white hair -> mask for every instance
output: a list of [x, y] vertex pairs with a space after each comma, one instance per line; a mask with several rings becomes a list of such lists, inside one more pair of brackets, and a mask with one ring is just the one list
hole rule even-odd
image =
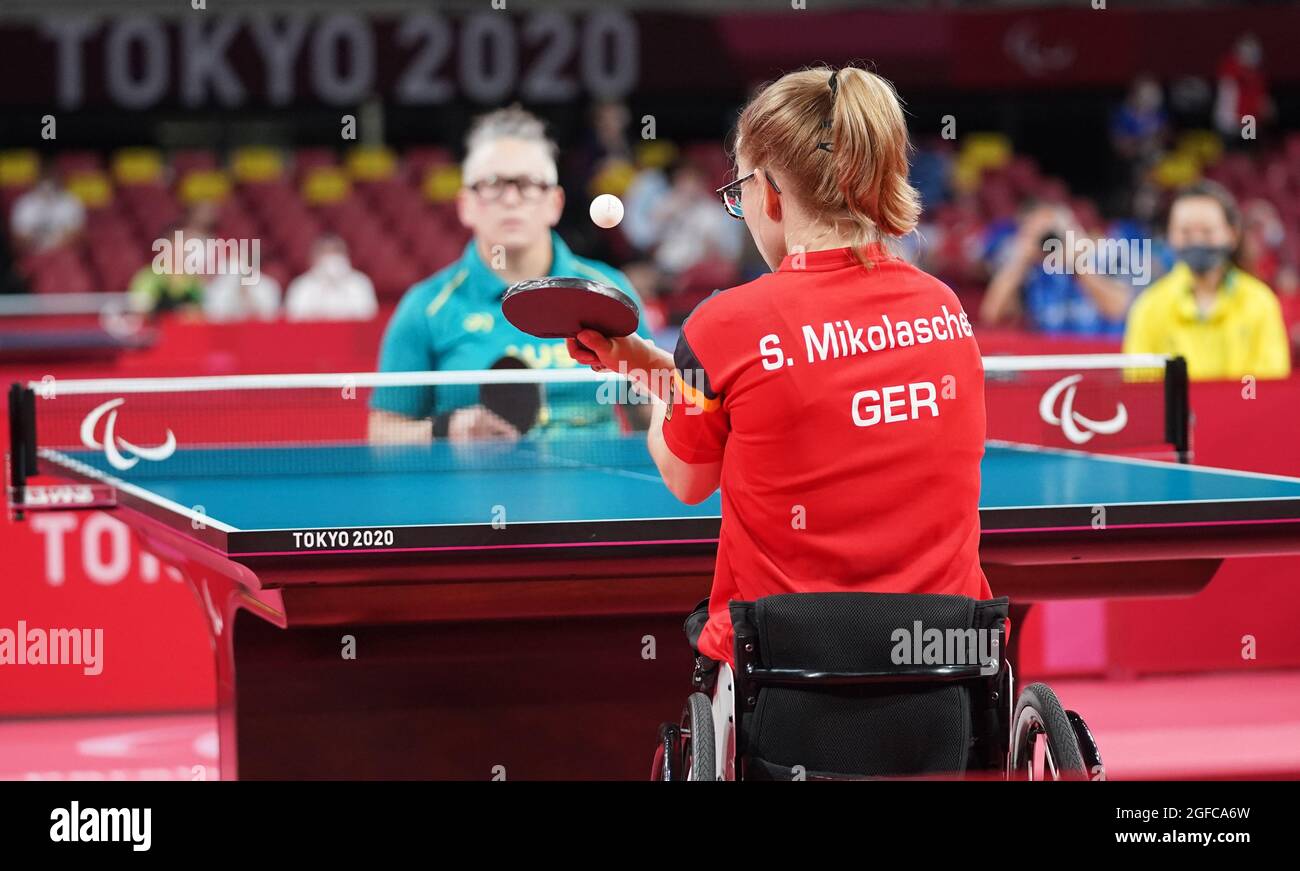
[[463, 175], [469, 176], [469, 167], [476, 153], [484, 147], [504, 139], [511, 139], [534, 143], [542, 147], [548, 161], [547, 182], [553, 185], [559, 181], [556, 161], [559, 146], [547, 135], [542, 121], [516, 104], [478, 117], [472, 124], [465, 140], [466, 154], [462, 167]]

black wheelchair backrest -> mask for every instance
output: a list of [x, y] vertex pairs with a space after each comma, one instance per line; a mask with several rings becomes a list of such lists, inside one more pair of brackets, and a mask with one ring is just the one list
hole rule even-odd
[[865, 593], [804, 593], [768, 596], [753, 602], [731, 602], [730, 611], [734, 630], [741, 755], [747, 778], [889, 777], [963, 773], [969, 767], [974, 740], [986, 727], [984, 715], [1001, 682], [1008, 602], [1005, 598], [983, 601], [952, 595]]

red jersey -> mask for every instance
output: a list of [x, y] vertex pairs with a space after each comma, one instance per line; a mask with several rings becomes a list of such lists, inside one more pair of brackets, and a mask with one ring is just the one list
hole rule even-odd
[[967, 316], [947, 285], [872, 245], [863, 266], [847, 248], [787, 256], [776, 272], [707, 298], [686, 321], [675, 355], [674, 397], [662, 433], [673, 454], [688, 463], [721, 462], [722, 525], [708, 620], [699, 648], [714, 659], [731, 661], [733, 640], [727, 602], [789, 592], [860, 591], [958, 594], [983, 599], [992, 597], [978, 559], [980, 466], [985, 440], [984, 378], [980, 354]]
[[1241, 117], [1248, 115], [1259, 117], [1266, 107], [1268, 96], [1267, 85], [1261, 71], [1256, 68], [1242, 63], [1234, 53], [1227, 56], [1220, 64], [1218, 72], [1219, 79], [1231, 79], [1236, 87], [1236, 103], [1231, 109], [1236, 124], [1240, 124]]

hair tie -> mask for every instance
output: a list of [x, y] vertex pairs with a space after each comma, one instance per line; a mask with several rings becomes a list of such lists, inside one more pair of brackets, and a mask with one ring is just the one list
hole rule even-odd
[[[832, 110], [837, 95], [838, 87], [838, 69], [830, 75], [828, 83], [831, 93]], [[828, 141], [817, 142], [816, 148], [831, 153], [831, 149], [832, 143]], [[832, 127], [832, 117], [828, 117], [822, 122], [821, 127], [826, 130], [830, 130]]]

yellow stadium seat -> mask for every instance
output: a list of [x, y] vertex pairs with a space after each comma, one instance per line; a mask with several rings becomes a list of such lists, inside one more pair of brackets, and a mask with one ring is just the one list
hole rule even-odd
[[81, 171], [71, 175], [66, 179], [65, 188], [80, 200], [86, 208], [91, 209], [101, 208], [112, 201], [113, 193], [111, 182], [105, 173], [97, 171]]
[[951, 173], [951, 184], [956, 191], [963, 193], [970, 193], [979, 187], [982, 171], [976, 163], [970, 160], [959, 158], [954, 162]]
[[678, 150], [676, 146], [670, 142], [662, 140], [646, 140], [638, 144], [635, 149], [636, 162], [639, 167], [650, 169], [663, 169], [670, 165], [677, 156]]
[[425, 198], [435, 203], [446, 202], [454, 199], [461, 188], [461, 175], [459, 167], [452, 165], [445, 165], [431, 168], [427, 173], [423, 181], [422, 190]]
[[589, 187], [591, 195], [611, 194], [620, 197], [624, 195], [638, 173], [632, 164], [623, 160], [610, 160], [602, 167], [591, 180]]
[[1194, 158], [1203, 166], [1208, 166], [1217, 163], [1222, 156], [1223, 150], [1223, 143], [1219, 135], [1212, 131], [1206, 130], [1195, 130], [1183, 133], [1178, 140], [1176, 151]]
[[1005, 166], [1012, 159], [1013, 149], [1009, 137], [999, 133], [980, 132], [970, 134], [962, 138], [961, 159], [969, 160], [980, 170]]
[[1167, 189], [1180, 188], [1191, 184], [1199, 180], [1201, 176], [1201, 163], [1195, 158], [1187, 154], [1176, 153], [1165, 156], [1151, 171], [1151, 177], [1158, 185]]
[[164, 164], [160, 152], [154, 149], [142, 148], [126, 148], [118, 151], [113, 155], [111, 169], [113, 179], [120, 185], [130, 185], [160, 183], [164, 180]]
[[0, 152], [0, 186], [7, 187], [26, 187], [35, 183], [40, 176], [40, 158], [36, 151], [27, 149]]
[[231, 156], [231, 173], [239, 183], [259, 183], [280, 180], [284, 171], [284, 160], [279, 150], [262, 146], [251, 146], [237, 149]]
[[217, 170], [199, 170], [189, 173], [181, 180], [178, 191], [180, 200], [187, 204], [205, 201], [221, 201], [230, 193], [231, 181], [225, 172]]
[[302, 183], [302, 195], [309, 204], [322, 204], [336, 202], [346, 199], [351, 192], [351, 184], [345, 172], [336, 167], [319, 167], [309, 171]]
[[361, 146], [350, 150], [346, 159], [347, 170], [353, 179], [359, 181], [379, 181], [391, 178], [395, 175], [397, 160], [391, 149], [381, 146]]

